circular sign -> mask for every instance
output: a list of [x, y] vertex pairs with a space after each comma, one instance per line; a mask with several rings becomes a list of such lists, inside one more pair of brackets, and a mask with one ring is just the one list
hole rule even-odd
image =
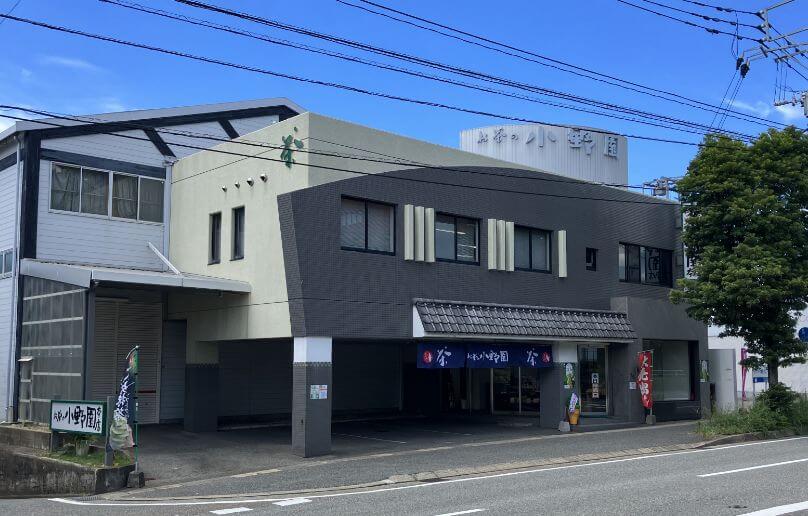
[[799, 329], [798, 335], [799, 339], [804, 342], [808, 342], [808, 327], [803, 327]]
[[545, 363], [549, 363], [551, 358], [549, 353], [545, 351], [546, 352], [542, 352], [541, 357], [542, 362]]
[[427, 350], [423, 352], [422, 356], [422, 360], [424, 364], [431, 364], [433, 359], [432, 352], [429, 350]]

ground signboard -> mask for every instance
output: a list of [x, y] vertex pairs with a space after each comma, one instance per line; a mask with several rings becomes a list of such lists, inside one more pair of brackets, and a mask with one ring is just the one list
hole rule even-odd
[[74, 433], [94, 435], [106, 435], [106, 403], [98, 401], [51, 400], [50, 427], [52, 431], [57, 432]]

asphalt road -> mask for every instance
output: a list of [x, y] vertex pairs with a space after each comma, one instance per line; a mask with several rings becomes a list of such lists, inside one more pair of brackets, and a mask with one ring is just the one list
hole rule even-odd
[[161, 515], [260, 514], [407, 514], [426, 515], [497, 514], [746, 514], [767, 509], [766, 515], [808, 513], [808, 437], [781, 440], [746, 443], [712, 448], [591, 462], [417, 484], [381, 488], [351, 493], [323, 494], [290, 500], [273, 499], [221, 500], [158, 500], [111, 505], [109, 500], [25, 500], [0, 502], [0, 514], [157, 514]]

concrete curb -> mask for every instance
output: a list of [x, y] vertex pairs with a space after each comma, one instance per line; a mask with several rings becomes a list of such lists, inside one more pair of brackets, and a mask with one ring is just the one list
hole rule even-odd
[[697, 448], [708, 448], [708, 447], [754, 441], [792, 437], [798, 434], [794, 431], [789, 429], [784, 430], [738, 434], [718, 437], [702, 443], [697, 446]]

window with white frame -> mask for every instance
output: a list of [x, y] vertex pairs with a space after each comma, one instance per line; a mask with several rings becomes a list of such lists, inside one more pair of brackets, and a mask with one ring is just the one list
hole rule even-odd
[[164, 181], [135, 175], [100, 170], [84, 167], [54, 163], [52, 167], [50, 208], [54, 210], [104, 216], [114, 218], [163, 223]]
[[13, 249], [9, 249], [4, 251], [0, 252], [0, 277], [8, 277], [12, 275], [13, 271], [14, 257], [14, 253]]

